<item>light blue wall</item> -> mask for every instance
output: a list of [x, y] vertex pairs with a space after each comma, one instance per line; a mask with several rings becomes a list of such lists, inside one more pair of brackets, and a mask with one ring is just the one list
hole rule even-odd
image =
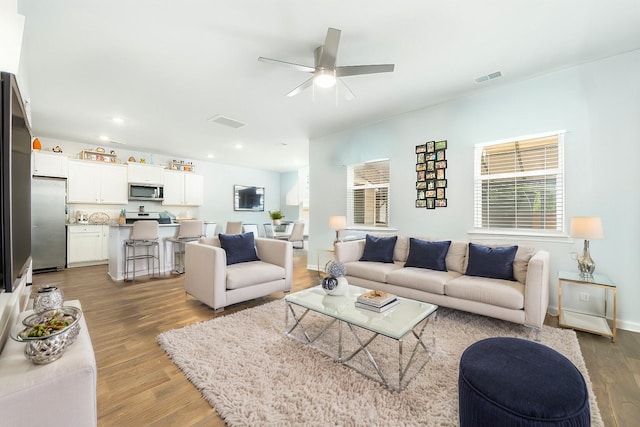
[[[639, 169], [640, 145], [640, 50], [545, 75], [521, 83], [495, 88], [488, 87], [470, 96], [396, 117], [368, 126], [312, 140], [310, 147], [310, 198], [311, 202], [310, 257], [319, 249], [330, 247], [334, 234], [327, 226], [329, 215], [346, 214], [345, 165], [383, 157], [390, 157], [391, 190], [390, 223], [403, 234], [420, 234], [436, 238], [473, 239], [468, 233], [473, 227], [473, 148], [476, 143], [565, 129], [566, 227], [571, 216], [596, 215], [602, 216], [605, 238], [591, 242], [591, 254], [597, 264], [596, 271], [607, 275], [618, 285], [618, 318], [623, 328], [640, 330], [640, 313], [637, 309], [640, 293], [635, 270], [640, 259], [640, 225]], [[432, 210], [415, 209], [415, 146], [429, 140], [448, 139], [447, 198], [449, 207]], [[517, 242], [548, 250], [551, 254], [550, 312], [554, 312], [557, 305], [557, 270], [577, 269], [569, 253], [581, 251], [582, 242], [567, 238], [552, 240], [518, 240]], [[600, 307], [602, 295], [592, 291], [591, 302], [575, 307], [585, 311], [594, 311]]]

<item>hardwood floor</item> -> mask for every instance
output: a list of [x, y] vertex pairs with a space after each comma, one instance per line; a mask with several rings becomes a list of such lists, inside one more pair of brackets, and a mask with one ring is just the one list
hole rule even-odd
[[[161, 280], [139, 281], [135, 283], [111, 282], [106, 273], [106, 265], [67, 269], [61, 272], [38, 274], [33, 276], [34, 289], [47, 285], [56, 285], [64, 291], [66, 300], [77, 299], [81, 301], [94, 348], [98, 370], [97, 394], [99, 426], [225, 426], [224, 422], [171, 361], [155, 341], [160, 332], [235, 312], [283, 297], [282, 292], [228, 308], [219, 314], [184, 293], [182, 276], [171, 275]], [[617, 341], [614, 345], [608, 339], [585, 333], [577, 333], [601, 412], [606, 426], [636, 426], [640, 417], [640, 334], [619, 330]], [[294, 291], [317, 284], [316, 272], [306, 270], [307, 260], [305, 250], [294, 250]], [[557, 318], [548, 316], [546, 324], [557, 326]]]

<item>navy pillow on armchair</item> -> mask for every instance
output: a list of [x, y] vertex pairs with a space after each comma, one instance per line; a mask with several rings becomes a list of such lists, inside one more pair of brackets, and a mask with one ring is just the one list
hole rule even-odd
[[377, 237], [367, 234], [366, 236], [365, 247], [360, 261], [369, 261], [376, 262], [393, 263], [393, 257], [395, 245], [397, 240], [397, 236], [389, 237]]
[[238, 263], [254, 261], [259, 261], [255, 249], [254, 232], [248, 232], [250, 233], [238, 234], [219, 234], [220, 243], [222, 248], [226, 253], [227, 265], [230, 265]]
[[490, 247], [469, 243], [468, 260], [468, 266], [465, 274], [468, 276], [475, 276], [500, 279], [515, 281], [513, 275], [513, 262], [519, 246], [499, 247]]

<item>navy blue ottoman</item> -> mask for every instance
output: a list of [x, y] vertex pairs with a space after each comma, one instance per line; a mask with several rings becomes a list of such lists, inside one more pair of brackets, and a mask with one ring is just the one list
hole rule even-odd
[[461, 427], [500, 426], [586, 426], [590, 426], [590, 413], [588, 391], [584, 380], [581, 374], [571, 361], [553, 349], [537, 343], [515, 338], [500, 337], [486, 339], [475, 343], [467, 348], [461, 357], [459, 371], [459, 418]]

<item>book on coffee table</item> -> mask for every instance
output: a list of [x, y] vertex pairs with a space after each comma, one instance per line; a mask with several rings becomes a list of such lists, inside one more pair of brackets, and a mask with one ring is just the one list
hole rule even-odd
[[358, 308], [380, 313], [384, 312], [394, 307], [399, 304], [400, 300], [399, 301], [397, 298], [392, 301], [382, 306], [378, 307], [372, 305], [361, 303], [356, 301], [355, 306]]
[[382, 307], [396, 300], [397, 300], [397, 296], [383, 291], [373, 290], [360, 295], [356, 298], [358, 303], [364, 304], [378, 308]]

